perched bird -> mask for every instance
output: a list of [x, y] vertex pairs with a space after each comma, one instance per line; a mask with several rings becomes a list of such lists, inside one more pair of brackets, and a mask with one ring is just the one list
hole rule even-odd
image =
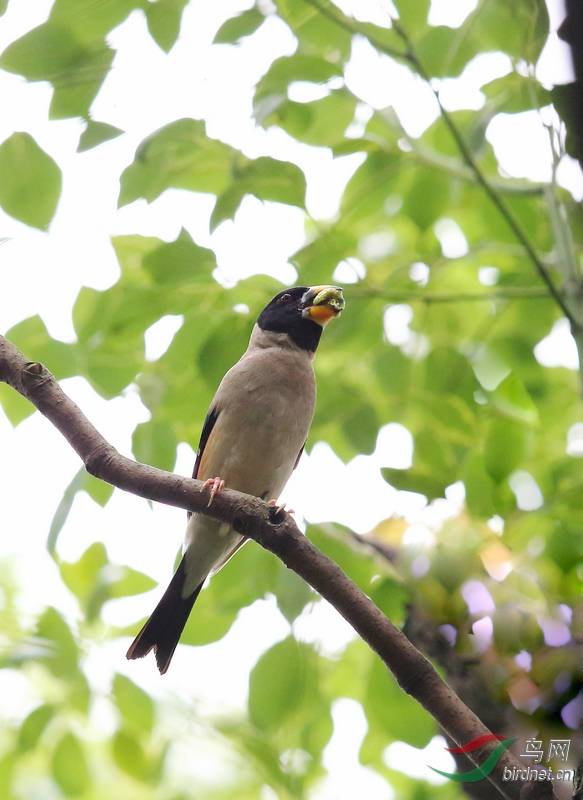
[[[312, 362], [324, 327], [333, 318], [340, 314], [345, 304], [341, 288], [334, 286], [292, 287], [277, 294], [262, 311], [253, 329], [247, 350], [241, 358], [226, 374], [218, 388], [204, 423], [192, 477], [203, 480], [210, 491], [209, 505], [223, 486], [268, 500], [278, 498], [297, 464], [305, 444], [315, 409], [316, 385]], [[191, 513], [187, 525], [181, 562], [165, 594], [127, 652], [127, 659], [141, 658], [153, 649], [160, 674], [166, 673], [188, 617], [207, 577], [216, 573], [247, 540], [227, 525], [201, 514]]]

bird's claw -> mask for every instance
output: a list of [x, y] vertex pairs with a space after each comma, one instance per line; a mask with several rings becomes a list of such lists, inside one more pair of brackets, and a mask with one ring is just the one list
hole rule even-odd
[[225, 481], [219, 477], [210, 478], [205, 481], [202, 488], [206, 488], [211, 487], [210, 495], [207, 507], [210, 507], [216, 495], [223, 489], [225, 485]]
[[275, 508], [274, 517], [278, 517], [283, 511], [294, 516], [295, 512], [293, 509], [286, 509], [286, 504], [284, 503], [278, 506], [277, 505], [277, 500], [273, 499], [269, 501], [269, 505]]

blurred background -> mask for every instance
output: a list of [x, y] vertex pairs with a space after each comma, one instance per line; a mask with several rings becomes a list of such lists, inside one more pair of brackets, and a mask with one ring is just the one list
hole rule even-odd
[[[569, 323], [538, 273], [527, 244], [558, 288], [580, 273], [583, 181], [565, 86], [574, 79], [568, 48], [556, 34], [565, 12], [559, 0], [402, 0], [398, 2], [301, 0], [207, 3], [183, 0], [4, 0], [0, 22], [0, 330], [31, 359], [41, 360], [120, 453], [190, 476], [204, 416], [219, 381], [244, 350], [258, 311], [284, 286], [335, 282], [345, 288], [347, 311], [327, 330], [317, 354], [318, 407], [307, 449], [283, 496], [311, 540], [333, 558], [426, 655], [493, 732], [517, 738], [516, 755], [533, 736], [542, 741], [544, 767], [572, 768], [580, 758], [583, 537], [581, 518], [583, 431], [578, 354]], [[0, 383], [0, 783], [6, 798], [252, 799], [306, 798], [322, 800], [492, 797], [492, 786], [454, 784], [428, 769], [456, 770], [436, 723], [409, 697], [333, 609], [254, 542], [247, 544], [201, 594], [167, 676], [159, 677], [153, 657], [129, 664], [124, 653], [171, 577], [185, 527], [185, 513], [124, 494], [89, 477], [64, 439], [11, 388]], [[571, 741], [568, 762], [547, 758], [551, 738]], [[477, 181], [476, 172], [486, 177], [502, 213]]]

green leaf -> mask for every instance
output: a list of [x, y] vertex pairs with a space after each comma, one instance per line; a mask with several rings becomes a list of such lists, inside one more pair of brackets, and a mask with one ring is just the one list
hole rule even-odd
[[215, 390], [226, 372], [242, 355], [251, 331], [252, 321], [245, 316], [233, 312], [228, 318], [219, 320], [217, 326], [212, 330], [199, 349], [198, 356], [198, 366], [202, 377], [210, 389]]
[[405, 397], [410, 379], [410, 374], [411, 362], [401, 351], [397, 346], [385, 345], [376, 358], [374, 366], [377, 379], [384, 393], [390, 396]]
[[466, 494], [466, 504], [470, 513], [479, 517], [491, 517], [495, 512], [492, 497], [495, 486], [494, 482], [487, 472], [485, 468], [483, 455], [477, 453], [469, 457], [462, 475], [465, 486]]
[[[231, 609], [227, 610], [217, 607], [216, 594], [213, 585], [214, 577], [211, 585], [202, 591], [196, 603], [196, 612], [190, 615], [180, 639], [180, 643], [195, 646], [201, 646], [218, 641], [227, 634], [236, 618], [238, 609]], [[136, 627], [136, 633], [140, 630]]]
[[261, 157], [251, 162], [238, 179], [243, 181], [248, 188], [248, 193], [255, 195], [259, 200], [278, 202], [303, 208], [305, 204], [306, 180], [304, 174], [300, 168], [293, 163], [280, 161], [269, 157]]
[[116, 674], [113, 683], [113, 696], [116, 704], [126, 724], [132, 727], [136, 727], [147, 732], [152, 732], [155, 716], [153, 703], [149, 695], [128, 678], [120, 674]]
[[300, 282], [310, 286], [331, 281], [333, 271], [341, 260], [347, 256], [355, 254], [357, 246], [357, 238], [339, 229], [335, 228], [329, 231], [323, 230], [321, 234], [311, 242], [303, 247], [291, 256], [290, 261], [298, 270]]
[[0, 404], [6, 416], [14, 428], [22, 421], [30, 416], [36, 411], [36, 407], [19, 393], [11, 387], [4, 383], [0, 383]]
[[11, 791], [14, 775], [19, 762], [15, 753], [11, 752], [1, 758], [0, 759], [0, 785], [2, 786], [5, 793], [5, 800], [16, 800], [16, 795]]
[[173, 427], [167, 422], [151, 420], [145, 423], [141, 423], [137, 425], [132, 435], [132, 452], [138, 461], [172, 472], [176, 461], [176, 449], [177, 443]]
[[187, 284], [210, 280], [212, 271], [216, 268], [216, 258], [213, 251], [182, 239], [169, 243], [164, 243], [144, 255], [142, 261], [143, 268], [157, 284], [165, 285], [178, 284]]
[[460, 30], [442, 26], [436, 26], [429, 28], [416, 47], [416, 53], [424, 68], [433, 77], [458, 77], [466, 65], [477, 53], [470, 38], [461, 34]]
[[87, 376], [96, 390], [104, 397], [111, 398], [120, 394], [129, 384], [133, 382], [140, 371], [144, 362], [144, 342], [143, 336], [128, 341], [109, 339], [102, 343], [97, 340], [95, 349], [89, 348], [86, 353], [87, 363]]
[[4, 15], [6, 11], [8, 4], [8, 0], [0, 0], [0, 16]]
[[366, 219], [383, 207], [387, 197], [393, 193], [395, 182], [403, 165], [403, 158], [401, 154], [387, 153], [381, 150], [369, 154], [366, 160], [356, 171], [350, 180], [343, 195], [341, 211], [351, 221], [362, 220]]
[[108, 596], [106, 599], [114, 599], [124, 597], [133, 596], [148, 592], [157, 586], [157, 582], [147, 575], [141, 572], [126, 566], [117, 566], [113, 574], [105, 576], [105, 582], [107, 586]]
[[364, 710], [370, 725], [382, 730], [387, 738], [385, 745], [393, 740], [401, 740], [414, 747], [421, 748], [426, 746], [436, 732], [436, 724], [430, 715], [411, 697], [402, 690], [381, 660], [374, 656], [367, 684], [364, 705]]
[[210, 226], [211, 232], [225, 219], [232, 219], [242, 199], [248, 194], [254, 195], [259, 200], [279, 202], [304, 208], [305, 204], [306, 180], [303, 171], [293, 163], [280, 161], [267, 157], [262, 157], [250, 162], [244, 167], [236, 171], [232, 183], [223, 194], [218, 197], [217, 202], [211, 216]]
[[125, 566], [110, 564], [104, 544], [96, 541], [86, 550], [78, 561], [73, 563], [61, 561], [59, 566], [63, 582], [75, 595], [86, 614], [87, 619], [90, 623], [97, 618], [104, 603], [111, 599], [136, 595], [150, 591], [158, 584], [148, 576]]
[[583, 536], [580, 530], [575, 527], [568, 527], [559, 520], [555, 520], [552, 531], [547, 540], [546, 553], [560, 568], [563, 572], [567, 572], [575, 567], [583, 558]]
[[54, 751], [51, 765], [53, 777], [66, 796], [77, 796], [83, 794], [90, 784], [90, 776], [84, 750], [79, 739], [73, 733], [67, 733], [58, 742]]
[[484, 464], [488, 473], [497, 483], [501, 483], [513, 471], [520, 465], [524, 457], [526, 445], [526, 430], [524, 425], [512, 419], [494, 419], [490, 424], [484, 447]]
[[18, 747], [21, 752], [25, 752], [34, 749], [37, 745], [45, 729], [53, 717], [55, 712], [54, 706], [43, 704], [34, 709], [23, 721], [19, 731], [18, 742]]
[[370, 593], [371, 599], [375, 604], [387, 617], [396, 626], [401, 627], [405, 622], [407, 610], [407, 606], [411, 599], [410, 592], [395, 580], [391, 578], [384, 578], [374, 584], [374, 588]]
[[87, 123], [86, 128], [81, 135], [77, 149], [78, 153], [84, 152], [93, 148], [105, 142], [115, 138], [125, 133], [121, 129], [103, 122], [95, 121], [90, 119]]
[[378, 432], [380, 426], [375, 408], [369, 403], [363, 403], [351, 414], [344, 419], [342, 426], [346, 437], [354, 446], [358, 452], [369, 455], [373, 453], [375, 449]]
[[310, 601], [314, 599], [314, 594], [309, 585], [294, 572], [291, 569], [280, 569], [275, 591], [278, 607], [282, 614], [291, 624], [299, 615]]
[[427, 27], [427, 20], [430, 4], [430, 0], [416, 0], [414, 3], [409, 0], [395, 0], [395, 5], [398, 11], [400, 23], [410, 37], [415, 37], [417, 33]]
[[105, 546], [100, 542], [95, 542], [85, 551], [77, 562], [71, 563], [61, 560], [60, 567], [61, 577], [65, 584], [84, 605], [94, 591], [99, 581], [99, 576], [102, 570], [109, 562]]
[[381, 471], [384, 480], [396, 489], [425, 495], [430, 500], [439, 497], [443, 497], [445, 488], [453, 482], [449, 479], [443, 480], [441, 476], [435, 475], [431, 469], [422, 465], [417, 467], [412, 467], [406, 470], [390, 468], [382, 468]]
[[255, 109], [260, 101], [271, 95], [279, 96], [283, 99], [286, 95], [289, 84], [293, 82], [309, 82], [317, 84], [322, 84], [335, 77], [342, 77], [342, 69], [337, 65], [323, 58], [303, 55], [294, 55], [279, 58], [274, 61], [268, 71], [258, 83], [255, 92], [254, 103]]
[[372, 579], [379, 571], [378, 567], [367, 552], [355, 542], [351, 541], [353, 535], [339, 526], [326, 525], [326, 532], [316, 526], [309, 525], [306, 534], [311, 542], [336, 563], [358, 587], [368, 594], [371, 590]]
[[52, 520], [47, 540], [47, 551], [55, 558], [57, 540], [70, 512], [77, 493], [82, 487], [84, 482], [85, 469], [83, 466], [75, 475], [70, 483], [65, 490], [62, 498], [58, 505]]
[[450, 198], [451, 182], [444, 173], [426, 168], [416, 170], [413, 183], [406, 195], [403, 204], [403, 213], [407, 214], [422, 231], [426, 230], [444, 214]]
[[251, 720], [259, 728], [268, 731], [274, 731], [281, 727], [285, 721], [298, 707], [317, 679], [314, 674], [311, 656], [312, 652], [309, 646], [299, 643], [291, 636], [272, 647], [262, 655], [250, 674], [248, 707]]
[[536, 63], [548, 36], [549, 28], [549, 15], [544, 0], [533, 0], [533, 2], [508, 4], [502, 0], [492, 0], [477, 8], [464, 23], [464, 27], [476, 25], [476, 35], [483, 51], [500, 50], [514, 57], [521, 57], [531, 64]]
[[[146, 237], [138, 235], [128, 235], [126, 236], [118, 236], [112, 238], [112, 242], [120, 268], [124, 277], [128, 279], [131, 277], [137, 278], [142, 268], [143, 259], [146, 255], [165, 243], [160, 239], [156, 237]], [[93, 314], [93, 308], [88, 309], [88, 315]]]
[[452, 593], [479, 570], [480, 564], [472, 538], [468, 536], [465, 542], [456, 542], [455, 546], [447, 543], [439, 543], [432, 560], [430, 575], [436, 579], [440, 586], [444, 588], [447, 592]]
[[[77, 116], [87, 117], [91, 105], [100, 88], [113, 60], [114, 52], [95, 33], [83, 42], [74, 26], [75, 16], [62, 22], [67, 13], [63, 8], [63, 13], [58, 16], [52, 13], [48, 22], [30, 31], [7, 47], [0, 57], [0, 67], [8, 71], [23, 75], [29, 81], [50, 81], [55, 89], [49, 113], [51, 120]], [[108, 3], [110, 7], [116, 4]], [[62, 2], [59, 7], [66, 5]]]
[[148, 760], [147, 755], [139, 741], [128, 730], [120, 730], [115, 733], [112, 742], [112, 749], [115, 762], [119, 768], [135, 779], [144, 781], [149, 779], [152, 771]]
[[58, 381], [76, 374], [75, 346], [61, 342], [51, 338], [44, 323], [40, 317], [36, 315], [23, 320], [7, 331], [6, 337], [18, 347], [30, 360], [39, 361], [51, 370]]
[[91, 475], [85, 471], [82, 489], [101, 507], [105, 507], [114, 492], [114, 487]]
[[327, 97], [308, 103], [298, 103], [288, 100], [284, 100], [273, 113], [267, 114], [263, 119], [261, 123], [266, 129], [272, 125], [278, 125], [293, 137], [298, 140], [314, 146], [330, 146], [341, 140], [348, 125], [353, 121], [356, 103], [355, 98], [345, 90], [337, 90], [330, 93]]
[[101, 39], [108, 33], [123, 22], [134, 8], [140, 8], [140, 0], [102, 0], [98, 3], [93, 0], [56, 0], [52, 7], [49, 22], [69, 27], [79, 39], [86, 41]]
[[534, 78], [523, 76], [516, 72], [512, 72], [507, 75], [489, 82], [480, 88], [488, 99], [494, 100], [497, 112], [518, 113], [542, 107], [548, 105], [552, 102], [551, 92], [543, 87]]
[[42, 230], [46, 229], [54, 216], [60, 196], [62, 183], [61, 171], [53, 159], [42, 150], [28, 133], [17, 132], [13, 134], [0, 145], [0, 173], [2, 177], [0, 184], [0, 205], [6, 213], [24, 223]]
[[252, 34], [261, 26], [266, 17], [255, 7], [245, 11], [233, 18], [227, 20], [218, 30], [212, 44], [235, 44], [243, 38]]
[[189, 0], [157, 0], [153, 2], [148, 2], [145, 9], [149, 32], [154, 40], [164, 52], [168, 53], [177, 41], [179, 35], [183, 11]]
[[90, 696], [90, 691], [86, 678], [79, 668], [79, 650], [70, 629], [61, 615], [54, 608], [49, 607], [38, 620], [32, 655], [26, 655], [23, 661], [32, 660], [38, 661], [56, 678], [60, 680], [62, 697], [72, 709], [87, 715]]
[[267, 592], [277, 592], [279, 568], [277, 560], [263, 549], [251, 542], [240, 549], [234, 557], [212, 579], [207, 587], [202, 591], [196, 604], [196, 613], [191, 614], [181, 638], [182, 643], [199, 646], [217, 641], [227, 633], [241, 609], [264, 597]]
[[57, 540], [71, 510], [77, 492], [84, 490], [97, 503], [104, 508], [114, 491], [114, 487], [92, 476], [82, 467], [76, 474], [65, 490], [53, 517], [47, 539], [47, 550], [55, 558]]
[[74, 638], [68, 626], [61, 615], [54, 608], [50, 607], [42, 614], [38, 622], [36, 636], [47, 641], [48, 647], [47, 655], [42, 660], [56, 677], [65, 679], [74, 678], [78, 675], [78, 648]]
[[468, 358], [453, 348], [444, 346], [434, 348], [425, 359], [425, 372], [424, 385], [430, 393], [442, 393], [465, 401], [466, 408], [474, 406], [474, 392], [480, 387]]
[[231, 147], [206, 136], [204, 122], [192, 119], [181, 119], [163, 127], [144, 140], [137, 150], [134, 162], [124, 170], [120, 179], [121, 187], [118, 203], [119, 208], [141, 197], [152, 203], [167, 188], [178, 188], [201, 192], [220, 194], [228, 184], [235, 152]]
[[352, 34], [339, 25], [333, 24], [318, 9], [302, 0], [278, 0], [277, 6], [279, 14], [289, 26], [301, 42], [305, 43], [306, 49], [310, 52], [316, 52], [331, 60], [348, 59], [350, 53]]
[[496, 389], [490, 396], [495, 406], [503, 413], [515, 419], [528, 425], [533, 426], [537, 424], [539, 419], [538, 411], [530, 395], [521, 380], [512, 372], [500, 383]]

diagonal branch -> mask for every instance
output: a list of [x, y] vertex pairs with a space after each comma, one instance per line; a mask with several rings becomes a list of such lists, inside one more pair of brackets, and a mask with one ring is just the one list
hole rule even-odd
[[422, 302], [427, 304], [440, 303], [477, 302], [504, 300], [528, 300], [551, 299], [547, 287], [505, 287], [484, 292], [463, 292], [459, 293], [425, 292], [421, 289], [403, 290], [372, 286], [357, 287], [352, 292], [352, 296], [362, 298], [375, 298], [380, 297], [385, 299], [389, 302], [399, 303], [404, 302]]
[[[291, 516], [286, 515], [282, 521], [274, 513], [274, 509], [260, 499], [226, 489], [217, 496], [211, 508], [207, 507], [208, 493], [202, 489], [202, 482], [186, 478], [135, 462], [121, 455], [102, 436], [73, 401], [65, 394], [52, 375], [41, 363], [28, 361], [15, 346], [0, 335], [0, 381], [7, 383], [31, 402], [61, 432], [83, 461], [91, 474], [119, 488], [145, 498], [204, 514], [230, 525], [234, 530], [252, 539], [273, 553], [331, 603], [378, 655], [392, 672], [402, 689], [416, 699], [435, 719], [452, 740], [460, 746], [474, 738], [489, 733], [488, 729], [465, 705], [424, 657], [337, 565], [315, 547], [299, 530]], [[551, 782], [520, 783], [503, 780], [504, 769], [522, 768], [522, 764], [506, 749], [488, 778], [506, 800], [521, 800], [525, 798], [554, 798]], [[492, 742], [480, 749], [487, 757], [496, 747]], [[473, 753], [472, 762], [480, 766]]]

